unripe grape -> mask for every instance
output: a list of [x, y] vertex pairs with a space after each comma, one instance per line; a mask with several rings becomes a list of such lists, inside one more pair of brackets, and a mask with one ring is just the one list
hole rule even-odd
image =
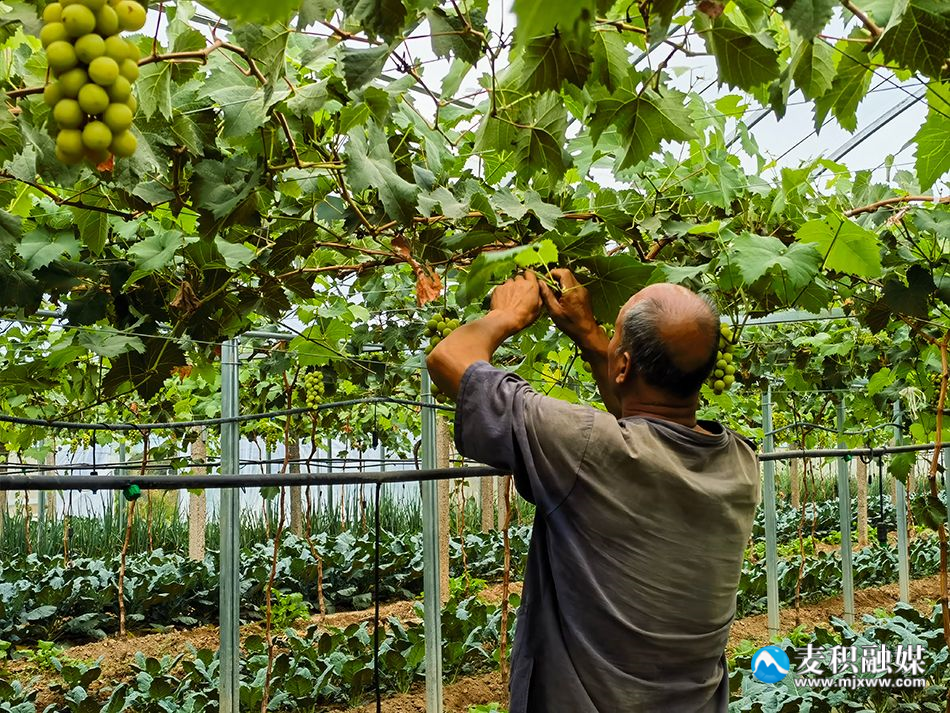
[[78, 58], [72, 45], [65, 41], [58, 41], [51, 44], [47, 47], [47, 57], [50, 68], [57, 72], [65, 72], [75, 67], [78, 63]]
[[113, 140], [112, 134], [108, 127], [101, 121], [93, 121], [86, 125], [82, 133], [82, 140], [85, 148], [94, 151], [101, 151], [109, 148]]
[[59, 78], [59, 84], [65, 97], [72, 98], [77, 98], [81, 89], [88, 83], [88, 75], [82, 67], [77, 67], [61, 74]]
[[125, 104], [110, 104], [103, 114], [102, 120], [114, 134], [119, 134], [130, 129], [133, 123], [133, 113], [129, 107]]
[[133, 95], [129, 96], [125, 103], [129, 107], [133, 114], [137, 113], [138, 103], [136, 97]]
[[71, 37], [77, 38], [93, 32], [96, 26], [96, 16], [86, 5], [74, 4], [65, 8], [62, 12], [62, 22]]
[[43, 21], [48, 24], [61, 22], [63, 6], [58, 2], [53, 2], [46, 6], [43, 13]]
[[126, 59], [121, 63], [120, 68], [121, 75], [129, 81], [134, 82], [140, 77], [140, 70], [137, 62], [131, 59]]
[[92, 61], [89, 65], [88, 71], [90, 79], [97, 84], [101, 86], [109, 86], [113, 84], [119, 75], [119, 66], [112, 58], [101, 56]]
[[721, 392], [725, 390], [725, 382], [722, 380], [716, 380], [713, 385], [714, 390]]
[[145, 10], [139, 3], [132, 0], [122, 0], [115, 8], [119, 18], [120, 26], [125, 30], [134, 32], [140, 30], [145, 25], [147, 14]]
[[86, 114], [95, 115], [100, 114], [106, 110], [110, 103], [107, 92], [101, 87], [94, 84], [87, 84], [80, 90], [78, 98], [79, 104], [82, 109]]
[[113, 102], [120, 103], [126, 102], [132, 95], [132, 90], [131, 83], [126, 78], [119, 76], [113, 84], [107, 88], [108, 95]]
[[90, 33], [78, 39], [75, 44], [75, 50], [78, 57], [84, 63], [89, 64], [105, 54], [106, 47], [106, 43], [98, 34]]
[[735, 376], [728, 374], [723, 378], [724, 387], [729, 387], [735, 383]]
[[49, 83], [44, 89], [44, 102], [51, 108], [56, 106], [65, 97], [60, 81]]
[[60, 22], [54, 22], [44, 26], [41, 30], [39, 36], [43, 47], [47, 48], [55, 42], [64, 41], [68, 41], [70, 38], [65, 26]]
[[116, 34], [106, 38], [104, 42], [105, 48], [104, 54], [119, 63], [130, 57], [128, 52], [129, 43]]
[[96, 13], [96, 32], [105, 37], [115, 36], [120, 30], [118, 15], [112, 7], [106, 5]]
[[94, 12], [101, 10], [106, 4], [106, 0], [82, 0], [82, 3], [87, 7]]
[[141, 58], [141, 52], [139, 48], [135, 43], [130, 40], [126, 40], [128, 58], [138, 63]]
[[64, 153], [68, 155], [81, 157], [83, 153], [84, 149], [81, 130], [76, 129], [64, 129], [59, 132], [56, 142], [57, 148]]
[[77, 129], [81, 127], [85, 119], [85, 116], [80, 106], [79, 102], [73, 99], [63, 99], [55, 105], [53, 113], [54, 118], [59, 126], [63, 129]]
[[113, 154], [118, 157], [124, 158], [131, 157], [135, 152], [137, 148], [137, 139], [131, 131], [125, 131], [113, 138], [110, 148]]

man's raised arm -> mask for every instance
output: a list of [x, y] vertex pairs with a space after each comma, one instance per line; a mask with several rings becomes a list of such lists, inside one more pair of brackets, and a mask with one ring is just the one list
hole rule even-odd
[[536, 275], [529, 272], [499, 286], [493, 291], [491, 311], [484, 317], [459, 327], [442, 340], [428, 356], [426, 362], [431, 378], [442, 392], [455, 399], [458, 393], [461, 380], [469, 366], [479, 361], [490, 361], [493, 354], [504, 341], [536, 321], [540, 315], [541, 299]]
[[570, 270], [560, 268], [551, 271], [550, 275], [557, 280], [560, 286], [560, 295], [556, 294], [549, 286], [541, 281], [540, 289], [543, 302], [556, 326], [564, 332], [579, 348], [583, 357], [591, 366], [592, 373], [598, 385], [605, 406], [617, 419], [622, 416], [621, 404], [613, 392], [608, 369], [608, 350], [609, 340], [603, 328], [598, 325], [594, 316], [589, 292], [576, 278]]

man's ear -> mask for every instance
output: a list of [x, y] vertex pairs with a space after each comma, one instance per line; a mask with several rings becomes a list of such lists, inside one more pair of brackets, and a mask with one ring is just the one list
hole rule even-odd
[[633, 364], [630, 353], [626, 351], [622, 351], [619, 356], [618, 370], [616, 378], [616, 384], [621, 385], [632, 378]]

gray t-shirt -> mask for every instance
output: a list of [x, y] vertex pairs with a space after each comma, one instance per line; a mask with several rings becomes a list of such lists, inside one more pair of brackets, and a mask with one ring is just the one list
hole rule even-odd
[[712, 436], [663, 419], [616, 418], [589, 406], [574, 405], [538, 394], [521, 378], [480, 361], [469, 368], [462, 379], [457, 407], [456, 442], [460, 453], [474, 460], [513, 471], [518, 492], [537, 507], [512, 660], [510, 713], [725, 713], [728, 703], [728, 680], [724, 652], [733, 618], [741, 565], [759, 495], [758, 462], [748, 442], [716, 423], [702, 423]]

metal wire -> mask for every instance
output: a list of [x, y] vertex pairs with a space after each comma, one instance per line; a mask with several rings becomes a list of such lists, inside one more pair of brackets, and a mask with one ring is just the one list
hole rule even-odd
[[248, 414], [227, 418], [223, 417], [182, 422], [161, 422], [138, 424], [120, 423], [116, 424], [94, 423], [80, 423], [37, 419], [0, 415], [0, 422], [67, 430], [88, 431], [143, 432], [153, 430], [170, 430], [262, 420], [309, 413], [364, 404], [388, 403], [392, 404], [414, 406], [446, 411], [454, 411], [454, 407], [411, 400], [389, 397], [367, 397], [363, 398], [321, 404], [315, 407], [302, 407], [258, 414]]
[[864, 435], [883, 428], [903, 426], [899, 423], [887, 423], [879, 425], [860, 431], [838, 431], [837, 429], [821, 425], [802, 422], [797, 422], [775, 429], [764, 434], [765, 435], [774, 435], [784, 431], [799, 427], [806, 428], [810, 430], [819, 430], [841, 435]]
[[[170, 490], [349, 484], [375, 484], [416, 482], [510, 475], [508, 471], [486, 466], [426, 469], [395, 471], [356, 471], [328, 472], [179, 475], [125, 475], [81, 476], [0, 474], [0, 491], [29, 490], [122, 490], [133, 484], [144, 490]], [[760, 462], [808, 458], [837, 458], [849, 456], [880, 457], [890, 454], [935, 450], [935, 443], [860, 448], [788, 450], [759, 454]]]

